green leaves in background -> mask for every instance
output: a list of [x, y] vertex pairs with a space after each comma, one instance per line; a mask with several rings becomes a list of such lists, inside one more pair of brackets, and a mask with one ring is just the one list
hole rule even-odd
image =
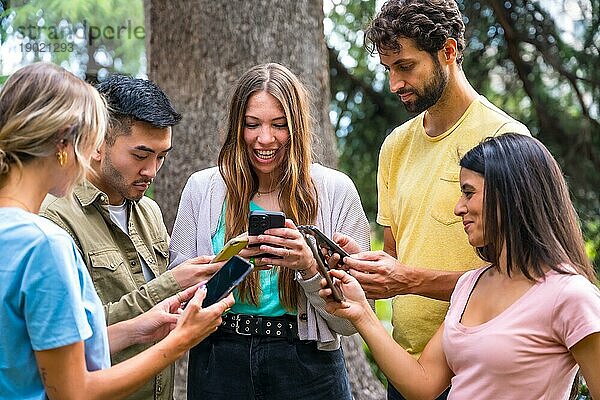
[[6, 34], [5, 42], [12, 39], [23, 45], [18, 47], [21, 52], [21, 65], [41, 60], [53, 62], [64, 66], [82, 77], [92, 81], [105, 75], [110, 71], [136, 75], [145, 74], [146, 69], [145, 50], [145, 35], [143, 5], [141, 0], [126, 2], [115, 0], [71, 0], [67, 2], [60, 0], [20, 0], [11, 2], [6, 25], [3, 30]]
[[[600, 2], [593, 0], [573, 1], [551, 0], [541, 2], [528, 0], [494, 1], [474, 1], [458, 0], [459, 5], [467, 23], [464, 68], [466, 75], [478, 92], [522, 122], [550, 149], [561, 165], [571, 188], [573, 200], [580, 215], [590, 257], [595, 261], [596, 269], [600, 268], [600, 173], [600, 113], [598, 101], [600, 95], [600, 40]], [[370, 221], [374, 220], [376, 213], [376, 177], [378, 150], [386, 135], [394, 128], [409, 118], [397, 98], [389, 92], [387, 78], [377, 59], [369, 59], [363, 45], [362, 29], [375, 13], [375, 0], [326, 0], [325, 25], [330, 57], [332, 98], [331, 118], [336, 130], [340, 152], [339, 166], [352, 177], [358, 188]]]

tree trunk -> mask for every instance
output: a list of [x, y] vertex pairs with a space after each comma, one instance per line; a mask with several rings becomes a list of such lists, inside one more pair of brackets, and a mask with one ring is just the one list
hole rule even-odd
[[316, 139], [321, 139], [315, 146], [317, 160], [329, 166], [336, 166], [335, 141], [328, 117], [329, 89], [327, 54], [323, 34], [323, 19], [322, 2], [318, 0], [291, 1], [287, 0], [217, 0], [173, 1], [145, 0], [147, 35], [148, 70], [150, 78], [158, 83], [172, 99], [176, 107], [184, 116], [182, 123], [174, 129], [174, 147], [156, 183], [155, 197], [162, 206], [167, 228], [172, 228], [179, 195], [188, 177], [192, 172], [214, 165], [222, 139], [221, 133], [226, 112], [229, 90], [238, 77], [251, 66], [267, 62], [278, 62], [288, 67], [299, 76], [311, 91], [314, 109]]
[[[169, 95], [177, 110], [183, 114], [183, 120], [174, 130], [172, 150], [155, 183], [155, 198], [161, 206], [168, 229], [172, 228], [181, 191], [189, 175], [195, 171], [215, 165], [220, 146], [229, 90], [238, 77], [251, 66], [267, 62], [278, 62], [288, 67], [299, 76], [311, 92], [313, 105], [312, 114], [315, 120], [315, 149], [316, 160], [328, 166], [335, 166], [337, 162], [334, 134], [328, 116], [330, 94], [327, 52], [323, 32], [322, 0], [174, 0], [166, 2], [161, 0], [144, 0], [149, 77]], [[383, 388], [371, 372], [359, 340], [345, 340], [344, 348], [354, 393], [356, 399], [384, 399]], [[184, 399], [185, 366], [180, 363], [176, 399]]]

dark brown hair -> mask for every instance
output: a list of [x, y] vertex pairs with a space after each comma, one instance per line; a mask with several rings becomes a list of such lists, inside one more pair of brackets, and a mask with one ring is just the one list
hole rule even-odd
[[372, 54], [376, 51], [387, 50], [397, 51], [401, 49], [397, 39], [404, 38], [413, 39], [419, 49], [428, 52], [435, 58], [435, 54], [442, 49], [448, 38], [454, 38], [457, 43], [457, 55], [456, 62], [460, 66], [462, 62], [465, 45], [464, 33], [465, 27], [461, 14], [455, 0], [389, 0], [383, 6], [381, 10], [368, 26], [365, 31], [366, 47]]
[[569, 196], [568, 188], [559, 166], [550, 153], [541, 142], [532, 137], [512, 133], [487, 139], [465, 154], [460, 162], [460, 166], [483, 175], [485, 184], [484, 195], [484, 246], [477, 248], [478, 255], [484, 260], [498, 266], [501, 252], [505, 246], [508, 275], [518, 270], [531, 281], [544, 276], [544, 266], [561, 273], [572, 273], [563, 266], [568, 263], [580, 274], [595, 282], [595, 273], [585, 251], [584, 242], [577, 215]]

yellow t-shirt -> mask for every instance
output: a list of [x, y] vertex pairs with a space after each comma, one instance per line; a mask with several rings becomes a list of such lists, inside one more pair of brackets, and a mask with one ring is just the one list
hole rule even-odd
[[[469, 244], [460, 219], [453, 214], [454, 207], [460, 196], [459, 177], [459, 159], [484, 138], [510, 132], [530, 135], [528, 129], [489, 102], [485, 97], [481, 96], [472, 102], [461, 118], [448, 131], [434, 138], [428, 136], [423, 127], [423, 113], [396, 128], [386, 139], [381, 149], [378, 170], [378, 224], [390, 227], [396, 241], [397, 260], [407, 265], [440, 270], [461, 271], [478, 267], [483, 263]], [[411, 354], [418, 356], [442, 322], [449, 303], [415, 295], [401, 295], [394, 298], [392, 322], [394, 339]]]

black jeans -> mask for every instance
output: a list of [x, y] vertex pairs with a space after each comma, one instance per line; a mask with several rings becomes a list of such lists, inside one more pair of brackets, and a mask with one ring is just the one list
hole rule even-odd
[[215, 400], [266, 400], [295, 399], [352, 400], [352, 395], [341, 349], [334, 351], [318, 351], [316, 342], [293, 339], [258, 336], [244, 336], [234, 333], [224, 332], [220, 329], [190, 350], [188, 373], [188, 400], [210, 399]]
[[[388, 383], [388, 395], [387, 399], [390, 400], [406, 400], [393, 386], [391, 383]], [[449, 392], [450, 391], [450, 387], [449, 387], [435, 400], [446, 400]]]

